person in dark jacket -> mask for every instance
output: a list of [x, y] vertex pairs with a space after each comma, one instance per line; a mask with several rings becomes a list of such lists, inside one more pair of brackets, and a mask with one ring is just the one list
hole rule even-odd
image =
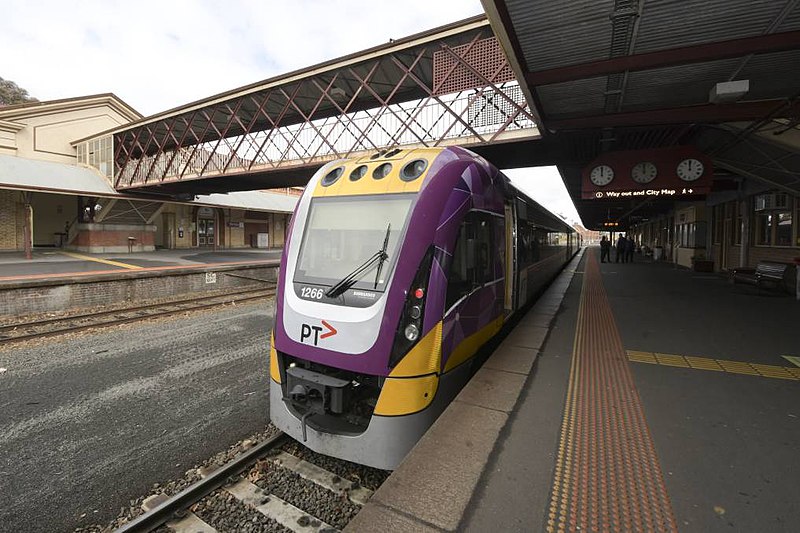
[[609, 263], [611, 262], [610, 257], [610, 252], [611, 244], [610, 240], [603, 236], [600, 241], [601, 255], [601, 262], [606, 262], [606, 259]]
[[622, 260], [623, 263], [625, 260], [624, 256], [626, 244], [626, 239], [621, 233], [616, 244], [616, 263], [618, 263]]
[[633, 262], [633, 258], [635, 247], [635, 241], [630, 236], [626, 239], [625, 254], [625, 262]]

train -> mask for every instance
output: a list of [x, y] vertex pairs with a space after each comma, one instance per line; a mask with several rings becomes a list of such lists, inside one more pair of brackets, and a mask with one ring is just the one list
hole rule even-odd
[[468, 381], [476, 369], [479, 349], [496, 336], [507, 322], [520, 313], [579, 250], [579, 236], [571, 226], [522, 193], [504, 174], [478, 154], [460, 147], [382, 150], [371, 155], [328, 163], [315, 173], [301, 196], [289, 225], [277, 283], [274, 324], [270, 339], [269, 374], [269, 408], [272, 424], [313, 451], [380, 469], [393, 470]]

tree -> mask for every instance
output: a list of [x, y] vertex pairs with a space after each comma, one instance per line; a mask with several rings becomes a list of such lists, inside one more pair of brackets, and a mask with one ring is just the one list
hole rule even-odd
[[29, 96], [27, 90], [20, 88], [17, 84], [12, 81], [4, 79], [0, 76], [0, 106], [39, 101], [35, 98]]

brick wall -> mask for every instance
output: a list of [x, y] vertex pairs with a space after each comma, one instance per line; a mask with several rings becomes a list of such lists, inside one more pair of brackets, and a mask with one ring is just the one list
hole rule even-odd
[[0, 190], [0, 250], [17, 250], [22, 242], [22, 235], [17, 235], [17, 206], [16, 197], [18, 193], [14, 191]]
[[800, 249], [796, 248], [762, 247], [756, 246], [750, 248], [749, 258], [749, 263], [755, 268], [758, 262], [763, 260], [789, 263], [793, 263], [795, 258], [800, 258]]
[[134, 238], [132, 252], [153, 251], [155, 248], [155, 235], [156, 227], [151, 225], [125, 225], [103, 224], [79, 224], [76, 236], [67, 248], [79, 251], [98, 253], [107, 252], [115, 253], [120, 252], [129, 252], [129, 236]]
[[[240, 277], [277, 280], [277, 267], [253, 266], [196, 270], [189, 272], [170, 274], [147, 272], [142, 273], [125, 272], [110, 280], [108, 275], [78, 281], [36, 281], [20, 283], [0, 289], [0, 317], [10, 318], [17, 316], [72, 311], [91, 308], [143, 304], [153, 300], [202, 294], [206, 292], [249, 286], [263, 286], [264, 284], [252, 279]], [[216, 283], [207, 283], [206, 272], [216, 272]]]
[[[794, 258], [800, 258], [800, 248], [782, 247], [772, 247], [750, 246], [747, 265], [744, 267], [755, 268], [759, 261], [773, 261], [789, 263], [794, 263]], [[736, 245], [728, 246], [728, 269], [740, 267], [739, 263], [740, 257], [740, 246]], [[715, 270], [721, 271], [720, 250], [720, 245], [716, 243], [713, 247]]]

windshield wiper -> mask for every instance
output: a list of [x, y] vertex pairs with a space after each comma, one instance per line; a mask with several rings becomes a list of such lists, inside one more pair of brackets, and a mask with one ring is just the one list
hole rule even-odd
[[383, 263], [388, 257], [386, 251], [391, 224], [388, 224], [387, 231], [383, 247], [374, 254], [352, 272], [328, 289], [325, 294], [328, 297], [333, 298], [337, 297], [346, 291], [351, 287], [376, 264], [379, 264], [379, 268], [378, 273], [380, 273]]
[[387, 227], [386, 233], [382, 249], [380, 251], [381, 255], [379, 259], [374, 285], [373, 289], [376, 289], [379, 281], [380, 274], [386, 259], [389, 257], [386, 253], [390, 234], [391, 224], [390, 222]]

